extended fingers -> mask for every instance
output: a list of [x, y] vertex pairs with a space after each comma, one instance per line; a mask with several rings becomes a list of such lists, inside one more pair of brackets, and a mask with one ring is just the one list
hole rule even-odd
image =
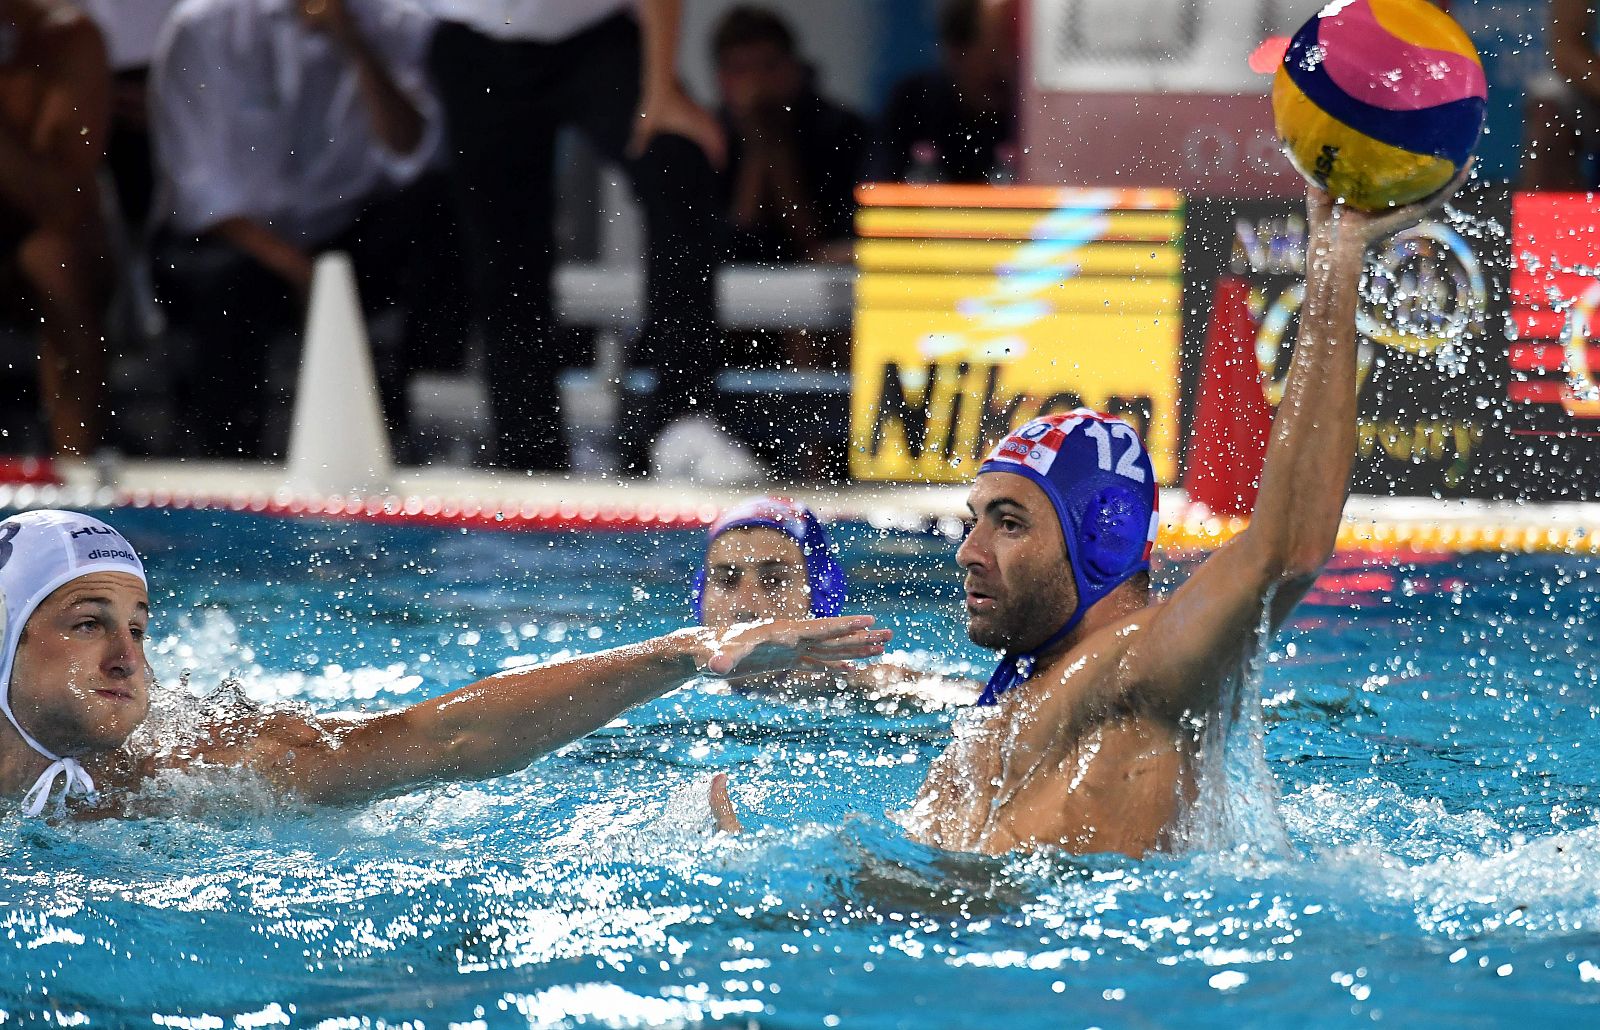
[[752, 650], [752, 646], [748, 644], [732, 644], [724, 642], [707, 660], [704, 670], [716, 676], [726, 676], [734, 672], [738, 665]]
[[827, 659], [839, 659], [868, 657], [880, 654], [893, 635], [890, 630], [860, 630], [845, 636], [818, 641], [814, 640], [805, 642], [801, 650], [805, 656]]
[[1443, 187], [1419, 201], [1390, 213], [1378, 221], [1386, 227], [1392, 224], [1400, 226], [1419, 219], [1429, 212], [1442, 206], [1460, 190], [1471, 177], [1475, 158], [1464, 164], [1453, 179]]
[[1475, 157], [1466, 162], [1450, 182], [1427, 197], [1408, 205], [1385, 212], [1373, 214], [1368, 230], [1370, 239], [1376, 240], [1408, 227], [1423, 219], [1430, 212], [1442, 206], [1460, 190], [1471, 177], [1475, 162]]
[[1477, 158], [1473, 156], [1465, 163], [1457, 174], [1432, 200], [1442, 200], [1447, 199], [1461, 189], [1469, 180], [1472, 176]]
[[818, 641], [843, 637], [859, 632], [869, 630], [876, 622], [872, 616], [861, 615], [859, 616], [843, 616], [806, 620], [796, 624], [800, 638], [805, 641]]
[[[871, 629], [873, 620], [869, 615], [793, 622], [745, 624], [721, 636], [703, 667], [705, 672], [721, 677], [751, 675], [796, 665], [809, 659], [833, 662], [880, 656], [892, 635], [891, 631]], [[752, 668], [740, 668], [753, 654], [757, 655]]]
[[1415, 206], [1425, 209], [1433, 208], [1441, 205], [1458, 192], [1471, 178], [1476, 161], [1476, 157], [1472, 157], [1465, 163], [1449, 183], [1428, 197], [1418, 202]]

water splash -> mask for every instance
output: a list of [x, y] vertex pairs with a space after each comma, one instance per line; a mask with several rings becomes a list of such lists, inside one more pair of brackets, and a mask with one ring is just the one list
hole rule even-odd
[[1225, 681], [1213, 709], [1198, 721], [1199, 749], [1195, 779], [1195, 796], [1186, 811], [1177, 836], [1180, 850], [1207, 852], [1239, 851], [1280, 857], [1290, 852], [1289, 838], [1278, 807], [1278, 784], [1267, 763], [1264, 741], [1264, 707], [1261, 702], [1261, 684], [1267, 646], [1273, 633], [1270, 618], [1273, 593], [1267, 594], [1248, 659]]

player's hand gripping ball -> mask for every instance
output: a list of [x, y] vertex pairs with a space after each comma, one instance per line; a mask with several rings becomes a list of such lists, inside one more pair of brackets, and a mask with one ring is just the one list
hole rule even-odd
[[1444, 187], [1470, 158], [1484, 126], [1487, 87], [1483, 67], [1472, 41], [1450, 16], [1423, 0], [1333, 0], [1295, 34], [1275, 77], [1272, 97], [1277, 132], [1292, 163], [1305, 178], [1352, 206], [1374, 211], [1419, 200]]

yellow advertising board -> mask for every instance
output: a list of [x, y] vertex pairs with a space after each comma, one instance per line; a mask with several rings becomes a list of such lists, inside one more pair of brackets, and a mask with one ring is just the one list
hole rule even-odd
[[956, 483], [970, 478], [985, 452], [1010, 428], [1037, 415], [1084, 405], [1123, 416], [1142, 430], [1160, 481], [1172, 482], [1177, 466], [1179, 405], [1181, 197], [1170, 191], [883, 185], [862, 187], [858, 224], [856, 313], [854, 321], [851, 470], [858, 479]]

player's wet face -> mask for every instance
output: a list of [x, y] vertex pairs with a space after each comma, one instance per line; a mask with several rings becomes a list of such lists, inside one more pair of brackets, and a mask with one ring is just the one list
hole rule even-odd
[[1044, 642], [1065, 623], [1076, 605], [1076, 590], [1055, 510], [1041, 488], [1024, 477], [1008, 473], [988, 473], [978, 476], [967, 499], [975, 522], [955, 557], [965, 573], [965, 601], [969, 637], [980, 646], [997, 650], [1027, 650]]
[[70, 582], [47, 597], [29, 618], [16, 654], [10, 695], [13, 712], [24, 729], [46, 748], [61, 756], [75, 756], [118, 748], [146, 717], [149, 705], [149, 671], [143, 648], [149, 615], [147, 591], [136, 577], [122, 573], [95, 573]]
[[723, 628], [737, 623], [763, 619], [801, 619], [809, 617], [811, 599], [804, 554], [799, 543], [779, 530], [759, 526], [733, 529], [719, 535], [708, 550], [706, 583], [702, 598], [703, 624], [713, 628]]

